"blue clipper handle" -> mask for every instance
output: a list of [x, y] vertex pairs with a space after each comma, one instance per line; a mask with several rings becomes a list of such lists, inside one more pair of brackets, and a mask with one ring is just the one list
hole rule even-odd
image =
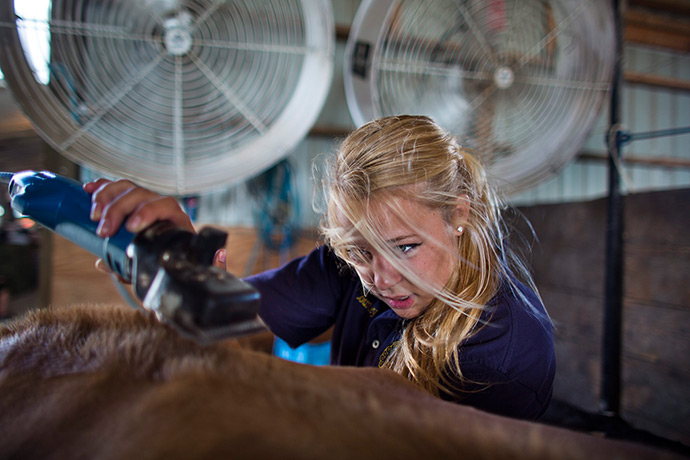
[[97, 222], [90, 220], [91, 196], [84, 191], [80, 182], [63, 176], [59, 176], [47, 171], [23, 171], [13, 174], [8, 188], [11, 199], [11, 205], [14, 210], [59, 234], [105, 261], [113, 272], [127, 281], [131, 281], [131, 260], [125, 251], [135, 236], [122, 227], [113, 237], [101, 238], [96, 234]]

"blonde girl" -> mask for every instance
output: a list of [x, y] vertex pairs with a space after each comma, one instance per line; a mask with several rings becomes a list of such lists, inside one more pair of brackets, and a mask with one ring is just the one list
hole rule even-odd
[[[550, 400], [555, 370], [552, 325], [525, 266], [508, 249], [499, 200], [487, 181], [485, 171], [471, 153], [461, 148], [454, 137], [425, 116], [394, 116], [372, 121], [353, 132], [342, 142], [324, 177], [325, 210], [321, 228], [325, 243], [307, 255], [276, 269], [247, 278], [261, 293], [262, 305], [259, 316], [271, 331], [292, 346], [298, 346], [332, 328], [330, 364], [392, 368], [435, 396], [503, 415], [533, 419], [540, 417]], [[127, 181], [109, 182], [101, 180], [85, 185], [86, 190], [93, 193], [94, 217], [105, 237], [124, 221], [130, 231], [140, 230], [156, 220], [168, 218], [190, 229], [192, 225], [173, 199], [159, 196]]]

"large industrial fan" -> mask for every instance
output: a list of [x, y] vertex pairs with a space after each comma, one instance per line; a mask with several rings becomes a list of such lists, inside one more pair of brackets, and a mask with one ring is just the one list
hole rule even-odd
[[[1, 0], [0, 5], [0, 65], [13, 95], [38, 131], [57, 151], [78, 163], [105, 174], [130, 178], [160, 192], [187, 195], [228, 186], [261, 172], [282, 158], [302, 139], [320, 112], [332, 79], [334, 39], [332, 11], [329, 0], [52, 0]], [[44, 19], [30, 14], [44, 4]], [[43, 50], [37, 59], [36, 49]]]
[[608, 1], [590, 0], [364, 0], [357, 12], [346, 49], [345, 78], [347, 102], [354, 120], [357, 125], [381, 116], [400, 114], [426, 114], [460, 138], [464, 146], [475, 150], [488, 166], [489, 173], [508, 194], [531, 187], [557, 171], [577, 153], [596, 119], [606, 92], [611, 85], [615, 51], [613, 11]]

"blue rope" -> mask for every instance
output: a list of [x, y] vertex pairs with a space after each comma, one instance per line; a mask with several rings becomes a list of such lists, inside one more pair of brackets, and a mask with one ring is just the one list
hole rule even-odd
[[[292, 186], [292, 172], [288, 160], [283, 160], [250, 182], [249, 188], [258, 203], [257, 211], [254, 215], [261, 240], [266, 248], [280, 251], [281, 257], [292, 247], [296, 231], [296, 220], [298, 204]], [[276, 242], [276, 234], [281, 236], [280, 242]]]

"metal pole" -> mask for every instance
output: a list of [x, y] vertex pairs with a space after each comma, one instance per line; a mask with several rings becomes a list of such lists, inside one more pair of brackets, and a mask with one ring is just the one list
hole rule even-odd
[[616, 165], [620, 164], [622, 139], [618, 127], [620, 120], [620, 94], [622, 82], [622, 51], [623, 13], [621, 3], [625, 0], [612, 0], [614, 9], [616, 41], [616, 57], [610, 103], [610, 130], [608, 139], [609, 151], [608, 168], [609, 191], [606, 245], [605, 299], [603, 328], [600, 409], [604, 415], [616, 417], [620, 411], [622, 320], [623, 248], [623, 204], [620, 191], [620, 174]]

